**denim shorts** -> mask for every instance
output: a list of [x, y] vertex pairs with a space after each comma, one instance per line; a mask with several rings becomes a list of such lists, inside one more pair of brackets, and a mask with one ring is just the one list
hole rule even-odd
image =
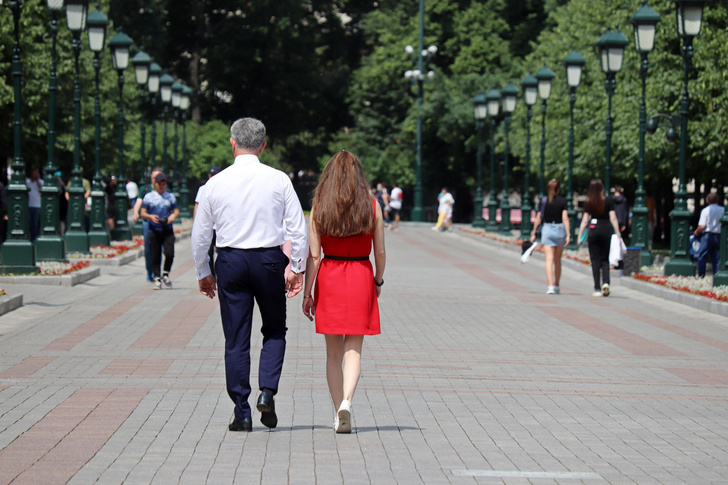
[[566, 242], [566, 231], [563, 223], [544, 223], [542, 229], [541, 244], [545, 246], [564, 246]]

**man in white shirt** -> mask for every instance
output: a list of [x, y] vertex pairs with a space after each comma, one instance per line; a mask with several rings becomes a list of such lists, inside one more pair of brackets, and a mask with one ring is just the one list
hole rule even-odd
[[395, 231], [398, 230], [400, 219], [400, 212], [402, 205], [403, 192], [396, 182], [395, 182], [391, 191], [389, 200], [389, 204], [391, 212], [394, 217], [394, 226], [390, 225], [389, 229], [392, 230], [392, 226]]
[[700, 248], [696, 256], [698, 263], [698, 277], [705, 277], [708, 254], [711, 258], [712, 266], [714, 276], [718, 270], [720, 255], [720, 239], [721, 225], [720, 220], [724, 214], [724, 207], [719, 205], [720, 197], [715, 193], [710, 193], [706, 199], [707, 205], [701, 212], [699, 222], [694, 234], [697, 237], [704, 233], [701, 238]]
[[[222, 175], [209, 180], [199, 203], [193, 227], [191, 241], [200, 292], [211, 299], [219, 289], [222, 321], [226, 342], [225, 358], [227, 390], [235, 405], [235, 418], [228, 428], [232, 431], [252, 431], [251, 407], [247, 401], [250, 394], [250, 341], [254, 300], [261, 311], [263, 340], [258, 371], [260, 393], [257, 404], [262, 424], [275, 429], [277, 421], [273, 396], [277, 393], [285, 352], [286, 318], [286, 290], [290, 299], [302, 290], [305, 263], [308, 253], [307, 229], [301, 206], [287, 174], [260, 163], [258, 156], [265, 148], [265, 127], [258, 119], [244, 118], [233, 122], [230, 141], [235, 161]], [[216, 282], [210, 273], [208, 252], [214, 228], [217, 241]], [[284, 272], [289, 261], [280, 247], [288, 238], [291, 242], [291, 271], [286, 279]]]
[[25, 179], [25, 183], [29, 190], [28, 196], [30, 240], [33, 241], [38, 237], [40, 229], [41, 195], [41, 190], [44, 181], [40, 178], [38, 169], [33, 167], [30, 173], [30, 177]]

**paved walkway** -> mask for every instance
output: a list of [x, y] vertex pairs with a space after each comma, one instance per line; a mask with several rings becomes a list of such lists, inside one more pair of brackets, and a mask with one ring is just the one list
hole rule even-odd
[[[592, 299], [588, 273], [565, 268], [560, 296], [546, 296], [542, 261], [521, 265], [517, 254], [482, 240], [432, 232], [426, 225], [410, 225], [387, 235], [388, 264], [381, 304], [383, 335], [364, 339], [363, 375], [353, 403], [355, 434], [335, 435], [331, 428], [333, 413], [326, 386], [324, 342], [300, 311], [300, 296], [289, 303], [288, 351], [277, 406], [280, 426], [270, 433], [254, 416], [254, 433], [227, 432], [233, 409], [224, 389], [223, 339], [217, 302], [198, 295], [187, 239], [178, 243], [172, 290], [153, 291], [143, 277], [143, 259], [121, 267], [104, 267], [101, 276], [75, 287], [5, 286], [24, 295], [24, 307], [0, 317], [0, 483], [304, 483], [728, 483], [728, 321], [722, 317], [639, 293], [616, 284], [609, 299]], [[254, 360], [260, 349], [260, 334], [254, 338]]]

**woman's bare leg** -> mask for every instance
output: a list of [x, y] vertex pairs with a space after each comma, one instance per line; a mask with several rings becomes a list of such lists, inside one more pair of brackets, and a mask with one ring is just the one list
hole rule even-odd
[[326, 369], [327, 382], [335, 410], [338, 410], [343, 398], [343, 385], [344, 379], [342, 369], [342, 362], [344, 355], [344, 336], [340, 335], [325, 335], [327, 352]]
[[561, 262], [564, 247], [560, 246], [554, 246], [553, 249], [554, 276], [554, 286], [559, 286], [561, 274], [562, 267]]
[[554, 249], [556, 249], [552, 246], [544, 246], [545, 264], [545, 270], [547, 281], [547, 286], [554, 286]]
[[344, 339], [343, 392], [343, 398], [351, 403], [361, 372], [361, 352], [363, 341], [363, 335], [346, 335]]

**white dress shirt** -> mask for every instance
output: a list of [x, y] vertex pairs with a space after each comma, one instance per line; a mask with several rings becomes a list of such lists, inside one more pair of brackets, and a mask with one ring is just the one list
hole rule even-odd
[[213, 226], [216, 232], [216, 246], [243, 249], [266, 248], [282, 245], [287, 239], [291, 240], [292, 271], [298, 273], [303, 272], [308, 254], [308, 246], [306, 224], [299, 200], [288, 177], [285, 173], [261, 163], [256, 155], [238, 155], [232, 165], [207, 181], [198, 208], [191, 235], [192, 251], [198, 278], [202, 279], [210, 274], [208, 250], [212, 239]]

